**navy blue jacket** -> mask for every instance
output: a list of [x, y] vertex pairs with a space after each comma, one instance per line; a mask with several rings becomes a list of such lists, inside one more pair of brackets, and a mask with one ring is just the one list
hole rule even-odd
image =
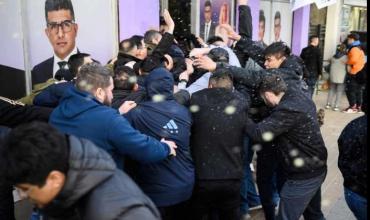
[[53, 84], [49, 86], [42, 91], [37, 95], [35, 97], [33, 100], [33, 104], [37, 106], [41, 106], [53, 108], [57, 107], [59, 104], [59, 102], [63, 96], [65, 91], [74, 86], [74, 82], [72, 81], [68, 81], [70, 82], [65, 82], [61, 83]]
[[133, 159], [142, 162], [156, 162], [166, 158], [169, 153], [169, 147], [164, 143], [159, 142], [151, 137], [142, 134], [131, 126], [125, 118], [120, 115], [118, 111], [102, 104], [88, 93], [80, 91], [77, 88], [73, 87], [66, 91], [59, 105], [51, 114], [49, 122], [63, 133], [89, 139], [98, 146], [108, 151], [112, 156], [119, 168], [123, 168], [123, 155], [128, 155]]
[[[145, 80], [145, 84], [149, 100], [140, 104], [134, 109], [127, 113], [125, 116], [132, 125], [132, 126], [145, 134], [152, 136], [159, 140], [165, 138], [174, 141], [178, 147], [177, 150], [177, 156], [156, 163], [146, 164], [138, 164], [133, 177], [146, 194], [151, 198], [158, 207], [163, 207], [173, 205], [189, 199], [192, 193], [194, 182], [194, 167], [189, 148], [190, 133], [191, 125], [191, 115], [187, 108], [179, 104], [174, 100], [173, 93], [173, 87], [174, 81], [171, 73], [163, 68], [158, 68], [151, 72]], [[156, 95], [164, 95], [164, 100], [160, 102], [155, 102], [151, 99]]]

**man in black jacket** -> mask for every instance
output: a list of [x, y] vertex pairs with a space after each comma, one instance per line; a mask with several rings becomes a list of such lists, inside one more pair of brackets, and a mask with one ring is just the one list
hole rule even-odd
[[[10, 129], [7, 128], [14, 128], [19, 125], [33, 121], [42, 121], [47, 122], [52, 111], [52, 109], [48, 108], [32, 106], [27, 106], [22, 103], [17, 102], [13, 100], [8, 99], [4, 97], [0, 97], [0, 136], [7, 133]], [[1, 182], [0, 183], [0, 219], [7, 219], [11, 220], [14, 219], [14, 208], [12, 191], [13, 187], [11, 185]], [[0, 143], [0, 147], [2, 146]]]
[[364, 102], [362, 108], [365, 113], [365, 115], [350, 122], [343, 130], [338, 140], [339, 153], [338, 166], [343, 176], [344, 182], [344, 193], [347, 204], [358, 220], [359, 219], [367, 219], [367, 147], [368, 149], [367, 140], [367, 89], [365, 89]]
[[232, 77], [226, 69], [220, 69], [213, 74], [210, 79], [209, 88], [200, 91], [193, 94], [191, 99], [190, 108], [193, 113], [193, 122], [190, 145], [195, 167], [196, 182], [194, 188], [192, 202], [194, 215], [192, 219], [200, 219], [209, 214], [212, 209], [217, 210], [220, 220], [224, 219], [233, 220], [239, 219], [240, 193], [241, 182], [244, 174], [243, 165], [243, 156], [244, 152], [243, 148], [244, 132], [248, 108], [247, 103], [243, 96], [233, 89]]
[[308, 73], [308, 74], [305, 79], [306, 83], [308, 84], [311, 96], [313, 95], [316, 83], [319, 78], [322, 74], [322, 68], [323, 62], [321, 52], [318, 46], [319, 46], [319, 40], [318, 36], [314, 35], [309, 37], [309, 44], [306, 48], [302, 49], [301, 55], [300, 56], [303, 60], [306, 67], [307, 67]]
[[90, 141], [72, 136], [65, 136], [46, 123], [36, 122], [15, 128], [6, 138], [0, 153], [1, 168], [7, 168], [1, 170], [5, 180], [16, 186], [21, 196], [27, 197], [51, 219], [87, 220], [116, 219], [160, 219], [158, 211], [150, 200], [123, 171], [118, 170], [112, 158], [103, 150], [97, 147]]
[[45, 82], [49, 79], [55, 77], [56, 73], [59, 69], [68, 69], [67, 61], [71, 55], [78, 53], [78, 50], [75, 44], [77, 34], [78, 30], [78, 26], [75, 22], [74, 12], [72, 2], [69, 0], [45, 0], [45, 15], [47, 27], [46, 26], [45, 32], [54, 51], [54, 56], [35, 66], [32, 71], [32, 83], [33, 85]]
[[[320, 206], [321, 202], [321, 193], [320, 188], [326, 176], [327, 168], [326, 164], [327, 158], [327, 151], [323, 140], [321, 134], [316, 114], [316, 107], [312, 100], [300, 91], [290, 89], [280, 76], [274, 75], [268, 75], [263, 78], [259, 91], [266, 104], [273, 108], [271, 114], [260, 122], [256, 123], [249, 119], [246, 130], [249, 136], [256, 142], [262, 143], [274, 140], [277, 146], [280, 169], [278, 169], [279, 184], [280, 192], [279, 219], [299, 219], [302, 214], [304, 214], [305, 219], [324, 219]], [[306, 209], [309, 205], [310, 209]]]
[[53, 109], [44, 107], [40, 107], [29, 105], [25, 105], [22, 103], [0, 96], [0, 126], [5, 126], [11, 128], [13, 128], [23, 123], [27, 123], [33, 121], [43, 121], [47, 122], [51, 113]]

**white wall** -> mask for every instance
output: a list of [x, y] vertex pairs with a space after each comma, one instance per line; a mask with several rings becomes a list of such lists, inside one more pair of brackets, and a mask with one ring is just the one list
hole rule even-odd
[[0, 13], [1, 17], [0, 22], [0, 64], [2, 65], [9, 66], [14, 68], [24, 70], [23, 44], [22, 39], [21, 13], [20, 0], [6, 0], [4, 1], [0, 1]]

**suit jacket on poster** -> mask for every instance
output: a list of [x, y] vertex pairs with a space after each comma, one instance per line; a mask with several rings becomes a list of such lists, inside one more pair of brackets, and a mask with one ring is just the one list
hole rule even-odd
[[31, 72], [32, 78], [32, 85], [33, 85], [45, 82], [49, 79], [53, 77], [53, 73], [54, 57], [52, 57], [42, 62], [34, 67]]

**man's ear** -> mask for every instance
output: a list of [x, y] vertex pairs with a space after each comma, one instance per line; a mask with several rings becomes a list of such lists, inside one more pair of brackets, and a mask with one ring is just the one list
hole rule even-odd
[[54, 170], [50, 172], [46, 179], [47, 185], [51, 186], [53, 188], [58, 190], [58, 191], [64, 186], [65, 178], [65, 174], [59, 171]]
[[103, 102], [105, 97], [105, 92], [102, 88], [98, 87], [100, 88], [97, 88], [94, 94], [95, 94], [94, 96], [101, 102]]
[[265, 98], [270, 100], [273, 96], [273, 93], [269, 91], [267, 91], [263, 93], [263, 95]]
[[46, 29], [45, 27], [45, 33], [48, 38], [49, 38], [49, 34], [50, 34], [47, 27]]
[[132, 90], [133, 91], [135, 92], [138, 91], [139, 87], [137, 83], [136, 82]]
[[78, 28], [79, 28], [77, 23], [75, 23], [74, 28], [75, 26], [76, 37], [78, 33]]

